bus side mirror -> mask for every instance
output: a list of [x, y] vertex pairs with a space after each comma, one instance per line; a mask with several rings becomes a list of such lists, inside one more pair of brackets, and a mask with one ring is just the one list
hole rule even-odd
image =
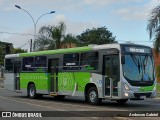
[[125, 64], [125, 56], [121, 56], [121, 63], [124, 64]]

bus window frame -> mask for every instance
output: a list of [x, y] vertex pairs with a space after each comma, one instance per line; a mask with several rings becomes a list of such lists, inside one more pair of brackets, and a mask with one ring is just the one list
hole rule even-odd
[[[80, 54], [80, 58], [79, 62], [80, 62], [79, 64], [80, 66], [79, 65], [80, 71], [89, 72], [98, 72], [100, 67], [99, 63], [100, 59], [100, 55], [99, 51], [95, 50], [97, 51], [93, 51], [81, 52]], [[81, 62], [82, 54], [85, 53], [93, 53], [96, 52], [98, 53], [97, 65], [97, 69], [91, 70], [81, 70], [81, 64], [82, 60]]]
[[[6, 72], [9, 73], [13, 73], [14, 71], [14, 59], [12, 58], [6, 58], [5, 61], [4, 68], [5, 74]], [[12, 64], [12, 70], [10, 71], [6, 70], [6, 60], [9, 59], [10, 59]]]
[[[77, 53], [71, 53], [63, 54], [62, 61], [62, 71], [68, 71], [66, 72], [71, 71], [79, 71], [80, 69], [80, 53], [79, 52]], [[77, 63], [78, 61], [78, 67], [77, 65], [78, 69], [76, 70], [65, 70], [64, 67], [64, 63], [67, 63], [65, 62], [64, 61], [65, 56], [64, 58], [65, 55], [70, 55], [71, 54], [78, 54], [79, 59], [78, 59]], [[74, 66], [69, 66], [72, 67]]]

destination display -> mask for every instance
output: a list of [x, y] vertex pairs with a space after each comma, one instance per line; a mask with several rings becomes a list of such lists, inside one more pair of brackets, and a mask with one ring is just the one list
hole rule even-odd
[[129, 52], [138, 53], [149, 53], [147, 54], [151, 53], [151, 49], [150, 48], [138, 47], [125, 47], [125, 52]]

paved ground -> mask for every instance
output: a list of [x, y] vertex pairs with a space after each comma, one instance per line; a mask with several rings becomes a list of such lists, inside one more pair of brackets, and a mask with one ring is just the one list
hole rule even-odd
[[[160, 99], [147, 99], [143, 101], [128, 101], [128, 103], [124, 105], [120, 105], [113, 101], [108, 101], [110, 100], [103, 101], [101, 105], [96, 106], [90, 105], [89, 104], [84, 102], [84, 98], [78, 97], [65, 97], [67, 98], [61, 100], [57, 100], [52, 97], [48, 96], [45, 96], [39, 99], [30, 99], [26, 97], [26, 94], [15, 93], [4, 89], [2, 80], [0, 80], [0, 111], [16, 111], [21, 112], [32, 111], [37, 112], [44, 113], [43, 115], [58, 116], [53, 118], [49, 117], [45, 118], [37, 118], [46, 120], [51, 119], [51, 120], [55, 119], [62, 120], [78, 120], [85, 119], [83, 120], [97, 119], [104, 120], [108, 119], [113, 120], [120, 120], [118, 119], [125, 120], [131, 120], [129, 119], [135, 120], [139, 119], [144, 120], [151, 120], [149, 119], [155, 120], [159, 120], [160, 118], [156, 117], [131, 117], [127, 118], [121, 117], [122, 113], [132, 112], [132, 111], [136, 112], [141, 111], [152, 111], [159, 112], [160, 115]], [[103, 114], [104, 116], [104, 112], [106, 114], [113, 114], [116, 116], [114, 117], [100, 117], [97, 115]], [[14, 120], [28, 119], [26, 118], [12, 118], [11, 120], [16, 119]], [[69, 115], [73, 117], [63, 117], [66, 116]]]

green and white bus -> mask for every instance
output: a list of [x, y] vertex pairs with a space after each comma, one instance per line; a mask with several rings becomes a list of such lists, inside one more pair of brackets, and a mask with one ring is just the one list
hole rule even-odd
[[143, 100], [146, 98], [154, 98], [156, 95], [156, 83], [154, 67], [154, 59], [152, 53], [152, 49], [149, 47], [140, 45], [132, 44], [106, 44], [102, 45], [91, 45], [83, 47], [71, 48], [54, 50], [50, 50], [34, 52], [5, 55], [5, 76], [6, 78], [4, 82], [5, 88], [17, 92], [25, 92], [31, 98], [35, 98], [44, 95], [48, 95], [53, 96], [56, 98], [63, 98], [66, 96], [80, 96], [85, 97], [85, 100], [92, 104], [96, 104], [100, 103], [104, 99], [108, 99], [117, 101], [119, 103], [126, 103], [128, 99], [133, 100]]

